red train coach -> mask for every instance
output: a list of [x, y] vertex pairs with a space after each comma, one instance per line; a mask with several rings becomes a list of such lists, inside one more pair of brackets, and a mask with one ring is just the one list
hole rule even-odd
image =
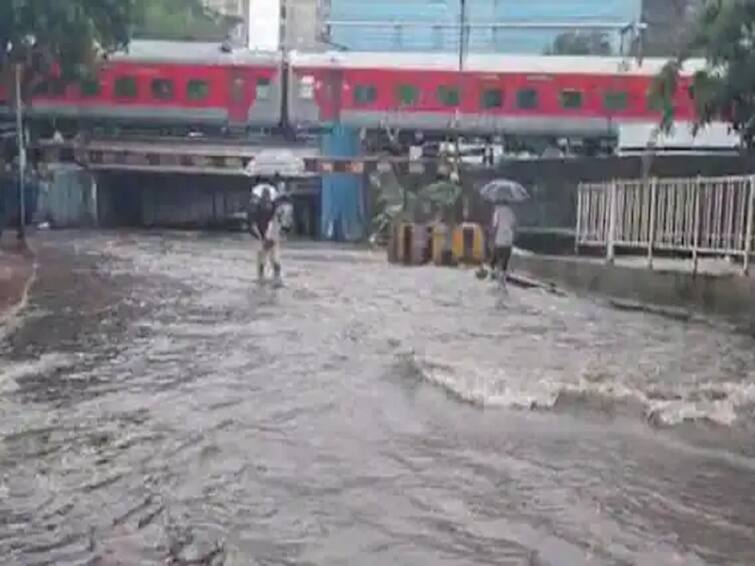
[[67, 85], [54, 79], [43, 82], [36, 87], [28, 113], [35, 120], [68, 118], [78, 123], [102, 122], [135, 125], [205, 126], [239, 128], [267, 128], [280, 124], [283, 97], [282, 60], [279, 53], [260, 53], [243, 50], [224, 52], [218, 43], [151, 41], [135, 41], [130, 44], [128, 53], [115, 54], [102, 64], [96, 79]]
[[[469, 55], [463, 72], [458, 72], [458, 58], [451, 55], [395, 53], [292, 53], [290, 59], [289, 115], [292, 124], [300, 128], [314, 127], [337, 120], [347, 126], [370, 129], [384, 127], [429, 131], [446, 131], [452, 129], [481, 134], [512, 133], [518, 134], [599, 136], [615, 134], [623, 123], [658, 123], [659, 113], [650, 106], [648, 93], [653, 79], [666, 60], [646, 59], [641, 65], [629, 59], [594, 57]], [[689, 83], [688, 75], [683, 79], [675, 100], [678, 120], [691, 122], [696, 114], [686, 87]], [[689, 63], [686, 73], [700, 67], [702, 60]]]

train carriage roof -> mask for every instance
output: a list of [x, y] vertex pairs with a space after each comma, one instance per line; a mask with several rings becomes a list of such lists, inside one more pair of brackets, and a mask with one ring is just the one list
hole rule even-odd
[[236, 48], [229, 52], [222, 51], [220, 42], [188, 42], [153, 40], [135, 40], [130, 43], [126, 52], [120, 52], [112, 55], [110, 59], [114, 61], [125, 61], [215, 65], [248, 65], [278, 63], [282, 60], [279, 52], [268, 52], [254, 51], [244, 48]]
[[[464, 70], [471, 72], [504, 73], [581, 74], [655, 76], [661, 69], [668, 59], [652, 58], [644, 59], [641, 64], [634, 58], [588, 56], [513, 55], [470, 54], [465, 59]], [[322, 67], [350, 69], [386, 69], [458, 71], [458, 55], [433, 53], [322, 52], [317, 53], [291, 52], [290, 57], [291, 65], [305, 67]], [[692, 73], [704, 67], [706, 61], [699, 59], [687, 61], [685, 72]]]

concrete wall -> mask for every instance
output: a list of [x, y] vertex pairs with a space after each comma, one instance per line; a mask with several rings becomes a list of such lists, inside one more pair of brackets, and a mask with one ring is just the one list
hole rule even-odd
[[37, 209], [35, 219], [39, 222], [48, 221], [53, 227], [60, 228], [91, 226], [96, 225], [96, 208], [95, 179], [90, 173], [81, 168], [64, 166], [50, 170], [49, 181], [40, 183]]
[[98, 193], [100, 223], [104, 226], [127, 226], [183, 228], [206, 227], [225, 224], [231, 215], [245, 210], [250, 188], [248, 179], [239, 177], [209, 177], [193, 175], [165, 175], [126, 173], [99, 174]]
[[738, 275], [696, 275], [679, 271], [653, 271], [646, 269], [613, 265], [591, 259], [536, 256], [517, 256], [513, 265], [515, 270], [525, 272], [540, 280], [550, 281], [567, 288], [577, 291], [636, 301], [647, 304], [688, 308], [714, 315], [724, 316], [744, 323], [749, 330], [755, 332], [755, 278]]
[[[48, 222], [55, 227], [63, 228], [89, 226], [96, 223], [95, 195], [93, 188], [93, 177], [86, 171], [78, 167], [65, 165], [51, 168], [42, 179], [36, 176], [29, 176], [26, 194], [27, 222], [32, 223]], [[17, 182], [15, 176], [5, 175], [0, 178], [0, 214], [4, 223], [16, 223], [18, 215]]]
[[[116, 227], [120, 226], [137, 227], [184, 228], [188, 229], [217, 227], [222, 228], [238, 225], [233, 216], [245, 212], [249, 197], [250, 181], [247, 177], [183, 175], [168, 174], [106, 173], [98, 175], [98, 202], [99, 224], [104, 227]], [[298, 234], [314, 237], [317, 229], [316, 214], [319, 203], [319, 182], [314, 179], [291, 182], [289, 188], [294, 194], [294, 203]]]

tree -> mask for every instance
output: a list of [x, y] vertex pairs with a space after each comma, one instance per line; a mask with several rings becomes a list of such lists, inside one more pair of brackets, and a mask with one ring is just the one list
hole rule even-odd
[[755, 3], [750, 0], [710, 0], [701, 11], [695, 34], [682, 53], [667, 63], [654, 82], [652, 97], [663, 109], [661, 129], [667, 132], [672, 127], [674, 119], [673, 97], [679, 88], [679, 78], [686, 62], [692, 55], [701, 54], [706, 60], [705, 67], [694, 74], [690, 90], [697, 112], [697, 128], [718, 120], [728, 122], [741, 137], [744, 144], [749, 147], [755, 146], [755, 46]]
[[[132, 23], [136, 20], [142, 0], [0, 0], [0, 79], [5, 79], [6, 93], [13, 93], [6, 98], [17, 99], [14, 78], [20, 78], [21, 94], [22, 99], [27, 98], [36, 82], [55, 78], [64, 81], [85, 76], [92, 72], [96, 60], [102, 55], [125, 47], [129, 42]], [[23, 136], [19, 135], [19, 199], [19, 219], [18, 238], [24, 241], [25, 205]], [[16, 74], [15, 69], [21, 69], [21, 76]]]
[[134, 36], [139, 38], [185, 40], [220, 41], [224, 40], [232, 29], [241, 23], [237, 17], [221, 15], [208, 10], [201, 0], [144, 0], [143, 18], [139, 21], [134, 31]]
[[8, 86], [14, 62], [24, 65], [24, 95], [28, 94], [30, 85], [53, 75], [65, 81], [81, 78], [92, 73], [96, 63], [102, 56], [125, 48], [133, 36], [172, 39], [197, 39], [222, 40], [237, 21], [208, 12], [200, 0], [0, 0], [0, 45], [9, 47], [0, 51], [0, 70]]
[[697, 12], [705, 0], [645, 0], [642, 5], [642, 20], [648, 26], [646, 31], [643, 35], [643, 42], [642, 49], [644, 56], [674, 56], [690, 39], [690, 35], [695, 25]]
[[133, 22], [138, 18], [142, 0], [1, 0], [0, 5], [0, 63], [0, 68], [6, 77], [14, 63], [23, 64], [25, 71], [25, 86], [40, 76], [55, 73], [65, 80], [86, 74], [100, 55], [124, 48], [128, 43]]
[[546, 54], [551, 55], [572, 55], [576, 56], [597, 55], [611, 55], [614, 51], [609, 37], [606, 33], [597, 31], [587, 32], [578, 32], [567, 32], [559, 34], [555, 39], [552, 46], [546, 50]]

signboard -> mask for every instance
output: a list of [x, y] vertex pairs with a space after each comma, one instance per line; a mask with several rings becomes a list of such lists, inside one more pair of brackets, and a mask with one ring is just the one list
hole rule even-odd
[[294, 154], [291, 150], [284, 149], [261, 150], [249, 163], [244, 171], [250, 176], [264, 176], [269, 177], [277, 174], [284, 177], [293, 177], [300, 176], [305, 174], [305, 164], [303, 159]]

